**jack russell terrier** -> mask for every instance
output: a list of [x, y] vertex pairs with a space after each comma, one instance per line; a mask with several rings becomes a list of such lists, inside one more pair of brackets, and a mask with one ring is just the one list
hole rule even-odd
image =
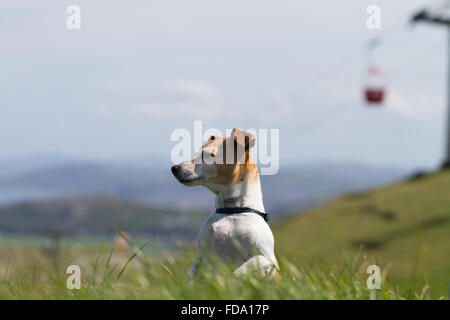
[[255, 137], [245, 131], [233, 129], [230, 137], [226, 138], [211, 136], [192, 160], [183, 162], [172, 167], [171, 171], [178, 181], [187, 186], [201, 185], [212, 191], [216, 196], [216, 211], [203, 224], [198, 234], [198, 246], [199, 252], [193, 262], [189, 274], [189, 278], [196, 277], [202, 264], [206, 261], [208, 256], [212, 255], [236, 267], [234, 274], [241, 275], [253, 270], [260, 270], [263, 274], [276, 275], [279, 268], [274, 252], [274, 238], [267, 221], [269, 216], [264, 209], [258, 170], [255, 163], [250, 157], [250, 150], [255, 144]]

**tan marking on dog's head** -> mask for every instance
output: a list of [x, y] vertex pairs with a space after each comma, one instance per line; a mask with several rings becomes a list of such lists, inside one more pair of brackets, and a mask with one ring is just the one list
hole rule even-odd
[[[194, 159], [183, 163], [178, 166], [177, 170], [173, 171], [178, 180], [187, 185], [203, 185], [214, 191], [214, 185], [234, 185], [242, 182], [247, 178], [248, 183], [257, 183], [259, 178], [257, 166], [250, 156], [250, 150], [255, 144], [255, 137], [247, 132], [237, 129], [233, 129], [231, 136], [227, 138], [215, 136], [211, 136], [209, 140], [204, 143]], [[228, 154], [231, 159], [227, 159], [227, 152]]]
[[233, 138], [238, 144], [242, 145], [245, 149], [245, 150], [249, 150], [251, 148], [255, 145], [256, 139], [253, 135], [242, 130], [235, 128], [232, 131], [230, 138]]
[[[222, 164], [216, 164], [217, 177], [214, 179], [215, 183], [227, 184], [231, 185], [241, 183], [247, 175], [249, 183], [255, 183], [259, 180], [258, 169], [255, 162], [250, 158], [250, 149], [255, 145], [255, 137], [247, 132], [237, 129], [233, 129], [231, 136], [227, 138], [221, 138], [221, 144], [215, 146], [218, 146], [217, 153], [220, 158], [221, 156]], [[226, 164], [227, 156], [227, 151], [233, 148], [234, 159], [231, 164]], [[217, 136], [216, 138], [212, 141], [217, 141]]]

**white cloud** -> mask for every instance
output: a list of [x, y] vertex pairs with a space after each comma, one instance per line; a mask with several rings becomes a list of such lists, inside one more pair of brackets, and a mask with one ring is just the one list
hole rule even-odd
[[214, 86], [204, 81], [193, 79], [185, 80], [187, 79], [168, 81], [165, 85], [157, 84], [153, 85], [149, 84], [144, 84], [140, 81], [135, 82], [131, 80], [117, 79], [109, 80], [105, 82], [103, 88], [110, 98], [111, 102], [107, 104], [101, 103], [93, 105], [94, 110], [101, 115], [122, 114], [127, 113], [147, 116], [155, 118], [167, 119], [182, 118], [187, 116], [192, 117], [196, 116], [206, 119], [211, 119], [224, 116], [228, 111], [224, 108], [222, 97], [219, 90]]
[[205, 101], [212, 100], [216, 100], [218, 97], [218, 92], [216, 88], [211, 85], [207, 83], [196, 80], [181, 80], [173, 83], [169, 85], [167, 89], [169, 93], [176, 95], [183, 95], [194, 100], [201, 100]]
[[445, 112], [445, 103], [443, 97], [433, 94], [432, 92], [426, 93], [419, 91], [410, 91], [407, 93], [396, 90], [391, 90], [387, 92], [386, 107], [385, 105], [387, 111], [392, 111], [400, 114], [408, 118], [412, 118], [425, 121], [434, 121], [442, 117]]

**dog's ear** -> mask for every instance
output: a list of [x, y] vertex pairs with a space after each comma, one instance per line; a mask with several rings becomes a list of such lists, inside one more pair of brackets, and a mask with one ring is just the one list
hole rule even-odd
[[256, 141], [256, 137], [251, 134], [242, 130], [234, 128], [231, 133], [231, 137], [236, 143], [242, 145], [240, 146], [244, 146], [245, 150], [248, 150], [254, 146]]

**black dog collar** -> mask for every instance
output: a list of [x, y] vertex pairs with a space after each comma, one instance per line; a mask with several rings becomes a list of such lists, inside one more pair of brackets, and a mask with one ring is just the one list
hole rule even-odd
[[241, 213], [250, 212], [255, 213], [259, 215], [267, 222], [269, 221], [270, 215], [267, 213], [261, 212], [257, 210], [246, 207], [231, 207], [229, 208], [216, 208], [216, 209], [215, 213], [224, 214], [237, 214]]

